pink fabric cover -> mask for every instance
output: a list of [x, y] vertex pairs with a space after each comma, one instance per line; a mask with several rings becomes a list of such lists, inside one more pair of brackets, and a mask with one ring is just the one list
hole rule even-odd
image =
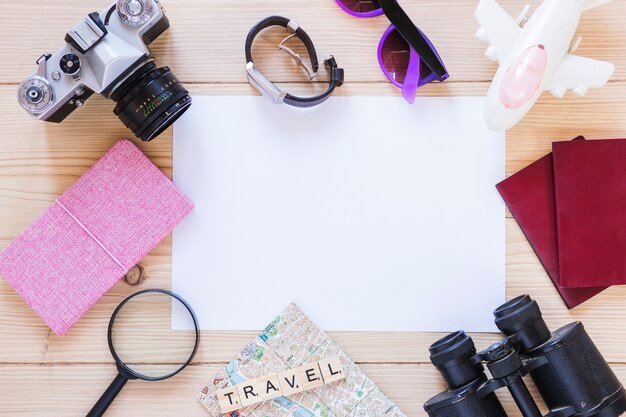
[[131, 141], [123, 140], [115, 145], [90, 169], [0, 254], [0, 273], [58, 336], [62, 335], [107, 291], [164, 238], [193, 209], [193, 204]]

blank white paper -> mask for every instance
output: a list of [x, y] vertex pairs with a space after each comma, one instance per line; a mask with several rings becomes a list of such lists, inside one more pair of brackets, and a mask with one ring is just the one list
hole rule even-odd
[[[492, 311], [505, 300], [505, 207], [494, 186], [505, 177], [505, 134], [490, 131], [483, 122], [483, 97], [419, 98], [410, 106], [399, 97], [335, 97], [312, 110], [275, 105], [259, 97], [194, 97], [192, 106], [174, 126], [174, 181], [195, 204], [195, 210], [175, 229], [173, 244], [173, 290], [186, 298], [195, 310], [203, 330], [259, 330], [291, 301], [297, 303], [320, 327], [328, 331], [495, 331]], [[173, 328], [184, 328], [180, 318], [173, 314]]]

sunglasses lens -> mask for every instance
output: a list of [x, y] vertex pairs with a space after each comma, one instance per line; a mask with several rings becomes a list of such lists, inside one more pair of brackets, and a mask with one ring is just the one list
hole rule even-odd
[[[403, 84], [409, 67], [410, 53], [410, 46], [398, 31], [394, 29], [388, 33], [386, 37], [382, 40], [382, 47], [380, 51], [381, 55], [381, 62], [387, 75], [394, 81], [399, 84]], [[433, 71], [420, 60], [420, 80], [429, 76]]]
[[338, 0], [346, 9], [354, 13], [368, 13], [380, 9], [380, 6], [376, 0]]
[[387, 74], [394, 81], [401, 84], [404, 82], [408, 67], [410, 56], [410, 47], [403, 37], [401, 36], [397, 30], [392, 30], [383, 41], [381, 52], [382, 63]]

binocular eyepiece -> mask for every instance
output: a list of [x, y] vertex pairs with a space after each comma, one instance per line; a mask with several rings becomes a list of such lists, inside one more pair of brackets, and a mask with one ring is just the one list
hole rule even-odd
[[542, 314], [536, 301], [531, 299], [529, 295], [523, 295], [509, 301], [498, 308], [494, 311], [495, 323], [498, 328], [506, 337], [510, 339], [520, 353], [524, 354], [530, 351], [549, 340], [552, 336], [550, 331], [542, 317]]
[[[543, 417], [523, 379], [529, 374], [550, 411], [546, 417], [617, 417], [626, 411], [626, 391], [596, 347], [580, 322], [570, 323], [552, 334], [544, 321], [538, 305], [528, 294], [511, 300], [494, 311], [496, 325], [506, 338], [478, 353], [471, 338], [461, 330], [446, 336], [430, 346], [431, 360], [450, 388], [425, 402], [424, 409], [430, 417], [508, 417], [495, 393], [502, 388], [507, 388], [524, 417]], [[491, 379], [485, 374], [485, 365], [491, 374]]]

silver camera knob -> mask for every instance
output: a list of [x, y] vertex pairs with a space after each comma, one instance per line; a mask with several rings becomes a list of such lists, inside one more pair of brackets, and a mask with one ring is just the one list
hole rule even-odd
[[51, 86], [47, 80], [38, 76], [34, 76], [21, 83], [21, 84], [18, 90], [18, 100], [21, 106], [30, 113], [36, 115], [45, 109], [52, 102], [53, 96], [53, 91]]
[[60, 60], [59, 65], [61, 69], [65, 74], [73, 76], [75, 79], [79, 78], [79, 74], [81, 66], [81, 62], [78, 56], [70, 53], [71, 54], [65, 54]]
[[153, 11], [153, 2], [150, 0], [118, 0], [117, 7], [118, 14], [123, 23], [132, 26], [142, 26], [151, 18]]

